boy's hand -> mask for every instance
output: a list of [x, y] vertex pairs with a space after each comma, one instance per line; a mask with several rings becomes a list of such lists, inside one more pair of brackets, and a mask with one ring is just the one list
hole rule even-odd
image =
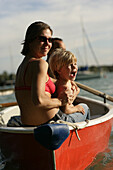
[[76, 112], [82, 112], [80, 113], [85, 114], [85, 112], [84, 108], [80, 105], [76, 105], [75, 108], [76, 106]]

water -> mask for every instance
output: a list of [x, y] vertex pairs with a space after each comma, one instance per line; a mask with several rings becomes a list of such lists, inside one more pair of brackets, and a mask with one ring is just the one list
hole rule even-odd
[[[94, 160], [90, 165], [90, 166], [85, 169], [88, 170], [113, 170], [113, 126], [112, 129], [109, 142], [108, 148], [103, 152], [98, 154]], [[110, 74], [107, 74], [100, 79], [96, 79], [80, 81], [80, 83], [82, 83], [88, 86], [105, 93], [111, 96], [113, 96], [113, 73], [108, 73]], [[80, 94], [84, 96], [86, 96], [97, 99], [103, 101], [103, 98], [100, 98], [100, 97], [90, 93], [83, 90], [81, 90]], [[108, 101], [106, 102], [113, 105], [113, 103], [110, 101]]]
[[[111, 133], [111, 134], [108, 147], [104, 152], [98, 154], [94, 160], [89, 167], [86, 168], [86, 170], [113, 170], [113, 127]], [[108, 73], [100, 79], [96, 79], [88, 80], [79, 81], [79, 82], [95, 89], [105, 93], [111, 96], [113, 96], [113, 73]], [[10, 94], [12, 95], [0, 96], [0, 103], [11, 102], [17, 101], [15, 99], [15, 98], [14, 94]], [[80, 93], [80, 95], [89, 97], [97, 99], [103, 101], [103, 98], [100, 97], [90, 93], [83, 90], [81, 90]], [[113, 105], [113, 103], [109, 101], [107, 101], [108, 103]], [[2, 155], [0, 155], [0, 160], [2, 157]], [[1, 166], [0, 168], [2, 168]], [[2, 165], [3, 167], [3, 164]]]

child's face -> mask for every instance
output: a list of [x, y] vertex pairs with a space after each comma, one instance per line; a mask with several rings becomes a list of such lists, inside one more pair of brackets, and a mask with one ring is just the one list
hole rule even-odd
[[78, 68], [77, 63], [76, 62], [72, 62], [72, 63], [65, 65], [60, 69], [59, 74], [60, 78], [67, 80], [75, 80], [77, 74]]

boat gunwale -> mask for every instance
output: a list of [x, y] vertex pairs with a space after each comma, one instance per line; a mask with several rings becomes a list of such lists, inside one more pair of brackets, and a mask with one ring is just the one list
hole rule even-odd
[[[113, 119], [113, 106], [107, 103], [103, 103], [103, 102], [98, 100], [89, 98], [87, 97], [83, 97], [79, 96], [79, 98], [85, 99], [91, 101], [102, 105], [108, 109], [109, 110], [108, 113], [97, 118], [91, 119], [93, 120], [88, 120], [88, 122], [84, 121], [83, 122], [79, 122], [75, 123], [78, 129], [82, 129], [87, 127], [96, 125], [107, 121], [111, 119], [112, 117]], [[0, 132], [15, 133], [22, 133], [27, 134], [34, 133], [34, 129], [38, 126], [28, 127], [14, 127], [0, 126]], [[11, 109], [15, 107], [16, 107], [18, 106], [14, 106], [4, 109], [7, 110]], [[73, 130], [74, 128], [71, 126], [69, 126], [69, 130]], [[1, 111], [0, 113], [1, 115], [5, 112]]]

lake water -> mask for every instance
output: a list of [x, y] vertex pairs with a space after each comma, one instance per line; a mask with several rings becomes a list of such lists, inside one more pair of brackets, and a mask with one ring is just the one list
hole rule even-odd
[[[108, 147], [104, 152], [98, 154], [94, 160], [89, 167], [86, 168], [86, 170], [113, 170], [113, 127], [111, 133], [111, 134]], [[113, 73], [106, 73], [102, 78], [98, 79], [87, 80], [79, 81], [79, 82], [95, 89], [105, 93], [111, 96], [113, 96]], [[14, 94], [10, 94], [12, 95], [0, 96], [0, 103], [10, 102], [14, 102], [15, 101], [15, 97]], [[83, 90], [81, 90], [80, 93], [80, 95], [89, 97], [97, 99], [103, 101], [103, 99], [102, 98], [90, 93]], [[107, 101], [108, 103], [113, 105], [113, 103], [109, 101]]]
[[[104, 152], [98, 154], [94, 160], [90, 165], [90, 166], [85, 169], [88, 170], [113, 170], [113, 126], [112, 129], [111, 134], [108, 147]], [[80, 83], [82, 83], [95, 89], [105, 93], [111, 96], [113, 96], [113, 73], [108, 73], [110, 74], [106, 74], [100, 79], [96, 79], [80, 81]], [[90, 93], [83, 90], [80, 91], [81, 95], [86, 96], [97, 99], [103, 101], [103, 98], [100, 98], [100, 97]], [[113, 103], [109, 101], [106, 102], [113, 105]]]

